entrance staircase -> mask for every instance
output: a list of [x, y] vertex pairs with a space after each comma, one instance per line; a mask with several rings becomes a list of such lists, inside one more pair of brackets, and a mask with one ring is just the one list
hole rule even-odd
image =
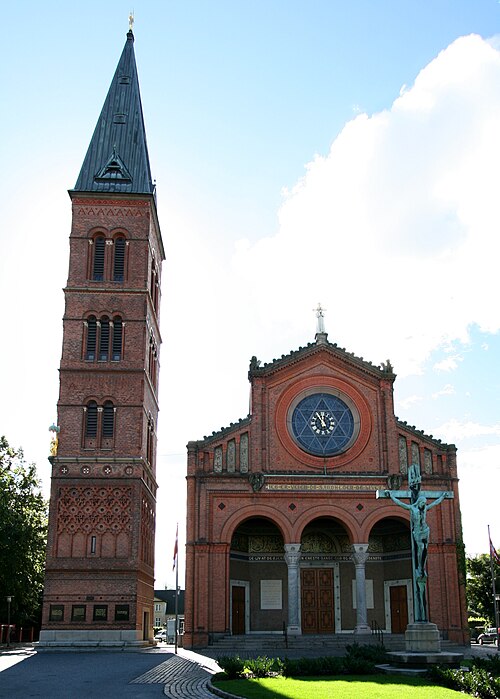
[[346, 645], [356, 643], [362, 645], [382, 643], [388, 651], [403, 650], [405, 646], [405, 639], [404, 634], [385, 634], [381, 637], [377, 634], [356, 635], [350, 634], [286, 636], [279, 634], [226, 635], [215, 638], [211, 644], [200, 652], [214, 658], [222, 656], [240, 655], [240, 657], [255, 657], [261, 655], [289, 657], [316, 657], [324, 655], [344, 655]]

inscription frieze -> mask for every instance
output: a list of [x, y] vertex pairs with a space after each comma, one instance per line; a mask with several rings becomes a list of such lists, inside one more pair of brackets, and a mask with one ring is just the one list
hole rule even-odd
[[270, 483], [265, 485], [264, 489], [270, 491], [283, 491], [306, 492], [339, 492], [376, 492], [379, 488], [379, 486], [372, 484], [318, 484], [310, 483], [290, 484]]

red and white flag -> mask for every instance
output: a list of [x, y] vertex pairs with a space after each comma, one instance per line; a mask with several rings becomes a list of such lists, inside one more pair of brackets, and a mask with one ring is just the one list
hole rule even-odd
[[177, 523], [175, 542], [174, 548], [173, 563], [173, 569], [171, 570], [175, 570], [178, 554], [178, 525]]
[[493, 544], [490, 537], [489, 541], [490, 547], [490, 555], [492, 559], [493, 560], [498, 564], [500, 564], [500, 556], [497, 551], [493, 545]]

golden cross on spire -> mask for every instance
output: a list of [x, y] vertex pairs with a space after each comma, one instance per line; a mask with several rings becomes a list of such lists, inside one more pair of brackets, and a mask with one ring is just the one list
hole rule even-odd
[[133, 10], [132, 10], [129, 15], [129, 31], [133, 31], [134, 18], [134, 14]]

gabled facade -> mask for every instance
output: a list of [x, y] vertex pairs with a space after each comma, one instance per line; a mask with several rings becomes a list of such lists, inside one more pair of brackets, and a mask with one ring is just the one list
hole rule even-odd
[[389, 362], [377, 367], [328, 342], [326, 333], [318, 332], [315, 342], [263, 367], [254, 356], [250, 364], [251, 414], [226, 429], [188, 444], [187, 494], [188, 503], [184, 647], [201, 647], [225, 634], [282, 633], [285, 627], [289, 634], [367, 634], [375, 627], [389, 633], [402, 633], [413, 618], [411, 550], [408, 513], [388, 499], [376, 499], [376, 490], [407, 488], [408, 465], [418, 462], [422, 475], [422, 490], [453, 492], [453, 496], [428, 512], [431, 535], [428, 558], [430, 620], [437, 624], [444, 637], [461, 642], [468, 636], [463, 579], [459, 570], [461, 529], [455, 447], [430, 437], [398, 420], [394, 415], [393, 386], [396, 377]]
[[45, 588], [41, 644], [141, 644], [153, 638], [154, 550], [156, 496], [156, 430], [158, 407], [160, 275], [164, 253], [149, 162], [133, 45], [134, 37], [130, 30], [75, 188], [70, 193], [72, 205], [69, 270], [66, 288], [58, 411], [58, 440], [51, 455], [52, 473]]

